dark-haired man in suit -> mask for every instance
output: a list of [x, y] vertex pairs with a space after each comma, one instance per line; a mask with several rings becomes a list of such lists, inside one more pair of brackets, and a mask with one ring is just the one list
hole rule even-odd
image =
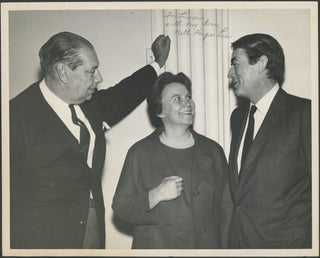
[[39, 248], [43, 249], [70, 248], [74, 249], [85, 248], [105, 248], [105, 240], [104, 203], [101, 186], [101, 176], [106, 151], [104, 129], [114, 125], [126, 116], [145, 99], [161, 68], [165, 63], [169, 53], [170, 38], [161, 34], [153, 43], [152, 48], [155, 58], [155, 62], [140, 69], [116, 85], [105, 90], [97, 91], [97, 85], [102, 82], [102, 77], [98, 69], [99, 61], [93, 46], [88, 40], [76, 34], [68, 32], [61, 32], [51, 37], [41, 48], [39, 54], [43, 78], [29, 87], [10, 101], [10, 208], [11, 248]]
[[251, 34], [243, 37], [232, 43], [233, 50], [230, 69], [228, 75], [235, 92], [236, 96], [246, 98], [248, 102], [234, 110], [231, 116], [232, 139], [229, 160], [229, 181], [234, 207], [232, 213], [231, 231], [229, 235], [229, 248], [311, 248], [311, 101], [288, 94], [281, 87], [284, 81], [285, 65], [285, 57], [281, 46], [272, 36], [264, 34]]

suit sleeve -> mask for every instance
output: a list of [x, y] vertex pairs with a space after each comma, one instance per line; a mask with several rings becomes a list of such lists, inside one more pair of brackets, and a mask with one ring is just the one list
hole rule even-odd
[[100, 90], [94, 97], [97, 101], [103, 117], [103, 120], [107, 122], [111, 126], [113, 126], [125, 117], [137, 107], [146, 97], [154, 83], [157, 78], [157, 74], [153, 67], [149, 65], [147, 65], [134, 73], [130, 76], [124, 79], [114, 86], [108, 88], [104, 90]]
[[15, 199], [16, 195], [15, 186], [19, 176], [19, 171], [21, 166], [21, 162], [23, 159], [24, 151], [23, 140], [23, 136], [20, 124], [21, 119], [18, 118], [18, 116], [15, 111], [15, 107], [11, 104], [10, 105], [10, 191], [11, 199]]
[[149, 199], [148, 195], [150, 189], [144, 189], [139, 185], [141, 185], [138, 166], [139, 158], [134, 156], [134, 150], [131, 148], [128, 152], [125, 161], [114, 197], [113, 198], [112, 208], [114, 212], [118, 217], [127, 222], [134, 224], [156, 224], [158, 219], [157, 206], [150, 211], [149, 204]]
[[301, 122], [300, 141], [300, 152], [304, 165], [305, 168], [308, 174], [311, 175], [311, 102], [308, 102], [308, 105], [306, 105], [303, 111], [302, 116]]

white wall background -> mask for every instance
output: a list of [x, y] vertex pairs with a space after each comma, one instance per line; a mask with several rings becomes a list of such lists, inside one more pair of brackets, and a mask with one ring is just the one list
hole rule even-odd
[[[146, 64], [146, 50], [152, 44], [151, 19], [151, 10], [87, 10], [85, 11], [11, 11], [9, 18], [9, 60], [10, 82], [9, 86], [10, 98], [16, 95], [33, 82], [38, 80], [39, 65], [38, 52], [40, 48], [50, 36], [58, 32], [66, 30], [77, 33], [89, 39], [95, 48], [100, 60], [100, 71], [105, 81], [100, 85], [104, 88], [112, 85], [142, 66]], [[310, 81], [310, 45], [309, 12], [304, 10], [229, 10], [229, 26], [231, 38], [230, 42], [245, 34], [257, 32], [269, 33], [279, 40], [285, 51], [287, 66], [286, 80], [284, 87], [288, 92], [299, 96], [311, 98]], [[105, 197], [106, 215], [107, 248], [131, 248], [131, 236], [125, 233], [114, 224], [111, 207], [112, 198], [115, 190], [125, 156], [128, 149], [133, 143], [149, 134], [153, 130], [148, 121], [146, 113], [146, 103], [144, 102], [130, 115], [107, 133], [107, 152], [103, 183]]]

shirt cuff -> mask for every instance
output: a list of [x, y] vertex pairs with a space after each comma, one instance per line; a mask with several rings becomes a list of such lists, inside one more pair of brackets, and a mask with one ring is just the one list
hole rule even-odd
[[157, 62], [153, 62], [148, 65], [152, 66], [157, 74], [157, 76], [159, 76], [161, 72], [161, 69], [158, 63]]
[[103, 131], [108, 130], [111, 128], [108, 124], [107, 122], [103, 121], [102, 125], [102, 129]]

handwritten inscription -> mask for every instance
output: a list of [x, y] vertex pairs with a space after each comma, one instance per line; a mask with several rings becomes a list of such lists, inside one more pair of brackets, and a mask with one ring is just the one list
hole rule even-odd
[[[203, 40], [210, 37], [231, 38], [229, 34], [229, 30], [228, 26], [224, 27], [216, 23], [209, 20], [209, 18], [205, 18], [196, 16], [191, 16], [188, 11], [179, 12], [175, 13], [174, 12], [170, 12], [165, 15], [165, 27], [168, 28], [170, 27], [173, 28], [174, 35], [183, 36], [199, 36], [203, 37]], [[169, 21], [174, 20], [175, 21]]]

